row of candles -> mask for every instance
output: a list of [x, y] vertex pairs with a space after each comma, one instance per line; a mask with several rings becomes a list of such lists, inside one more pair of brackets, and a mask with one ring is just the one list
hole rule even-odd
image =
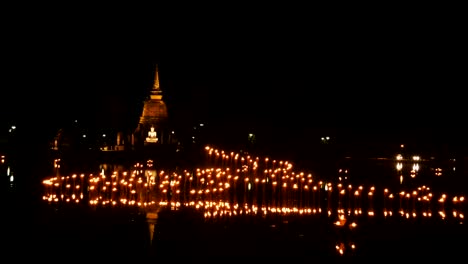
[[210, 217], [226, 215], [279, 213], [284, 214], [315, 214], [325, 212], [330, 215], [344, 212], [348, 215], [362, 215], [364, 210], [368, 216], [374, 216], [376, 209], [382, 210], [383, 216], [388, 217], [397, 213], [407, 218], [413, 218], [417, 216], [431, 217], [435, 211], [443, 220], [449, 215], [446, 210], [451, 210], [451, 217], [464, 220], [465, 199], [463, 195], [453, 196], [443, 193], [436, 197], [429, 186], [420, 186], [412, 190], [391, 191], [387, 188], [377, 194], [374, 186], [356, 186], [339, 182], [328, 182], [315, 178], [311, 173], [295, 172], [292, 163], [242, 155], [234, 152], [226, 153], [211, 147], [206, 147], [207, 161], [205, 167], [192, 170], [170, 171], [156, 170], [151, 159], [146, 164], [138, 163], [129, 171], [114, 171], [107, 173], [103, 170], [98, 174], [76, 174], [65, 176], [59, 174], [60, 160], [54, 162], [57, 172], [55, 176], [44, 180], [45, 190], [43, 199], [52, 202], [71, 202], [80, 203], [85, 201], [91, 205], [136, 206], [144, 208], [154, 206], [169, 206], [174, 209], [183, 206], [191, 206], [204, 211], [205, 217]]
[[[244, 215], [295, 215], [299, 216], [327, 214], [330, 219], [337, 219], [333, 222], [337, 229], [351, 231], [357, 228], [357, 219], [364, 215], [371, 217], [376, 216], [375, 210], [381, 211], [380, 216], [385, 218], [397, 215], [404, 219], [420, 217], [429, 218], [436, 215], [444, 220], [449, 217], [463, 224], [466, 205], [464, 195], [435, 194], [430, 187], [425, 185], [396, 190], [385, 188], [379, 191], [373, 186], [345, 184], [341, 178], [336, 183], [314, 177], [311, 173], [295, 172], [292, 163], [250, 156], [232, 152], [228, 153], [211, 147], [206, 147], [206, 163], [201, 169], [169, 171], [157, 170], [150, 159], [145, 164], [137, 163], [128, 172], [122, 169], [108, 172], [104, 170], [97, 174], [76, 174], [65, 176], [60, 174], [60, 160], [55, 160], [56, 175], [43, 181], [45, 187], [43, 199], [52, 203], [86, 203], [92, 206], [134, 206], [146, 209], [165, 206], [175, 209], [185, 206], [193, 207], [203, 212], [205, 218], [218, 219]], [[353, 237], [338, 237], [335, 247], [337, 255], [355, 254], [356, 246]]]

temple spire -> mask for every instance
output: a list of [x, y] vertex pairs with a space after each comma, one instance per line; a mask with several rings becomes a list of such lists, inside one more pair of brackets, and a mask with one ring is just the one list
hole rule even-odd
[[156, 99], [161, 100], [162, 98], [162, 92], [160, 88], [159, 78], [158, 65], [156, 64], [155, 72], [155, 76], [153, 85], [152, 89], [150, 93], [150, 98], [152, 99]]
[[155, 74], [154, 82], [152, 90], [160, 91], [158, 90], [160, 90], [159, 77], [158, 69], [158, 65], [156, 65]]

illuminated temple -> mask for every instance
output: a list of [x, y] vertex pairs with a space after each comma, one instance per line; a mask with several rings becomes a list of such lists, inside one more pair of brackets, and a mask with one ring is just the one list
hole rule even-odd
[[141, 109], [139, 115], [133, 124], [124, 128], [113, 127], [99, 134], [93, 135], [89, 135], [83, 127], [75, 120], [73, 124], [64, 127], [59, 129], [50, 145], [53, 150], [80, 150], [97, 149], [108, 153], [117, 151], [120, 152], [147, 150], [153, 151], [158, 150], [164, 151], [169, 150], [177, 145], [178, 141], [172, 128], [169, 121], [168, 109], [166, 103], [163, 99], [163, 92], [160, 85], [158, 65], [156, 65], [154, 75], [153, 85], [143, 100]]
[[166, 104], [163, 99], [162, 91], [160, 87], [158, 66], [156, 66], [153, 85], [148, 97], [144, 100], [143, 108], [136, 128], [134, 132], [134, 140], [133, 144], [135, 148], [138, 148], [146, 146], [152, 146], [160, 144], [168, 144], [173, 143], [174, 139], [169, 127], [168, 116], [168, 110]]

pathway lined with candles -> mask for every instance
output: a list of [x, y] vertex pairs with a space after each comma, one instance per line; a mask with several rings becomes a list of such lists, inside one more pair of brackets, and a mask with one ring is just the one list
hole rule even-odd
[[[316, 178], [310, 173], [294, 171], [292, 163], [264, 158], [245, 156], [233, 152], [227, 153], [206, 146], [208, 166], [191, 170], [168, 171], [156, 170], [151, 159], [145, 164], [137, 163], [130, 171], [116, 171], [106, 174], [104, 170], [98, 174], [89, 174], [57, 175], [44, 180], [44, 200], [53, 203], [63, 202], [68, 203], [87, 203], [91, 206], [135, 206], [143, 208], [158, 206], [176, 209], [182, 206], [193, 207], [203, 212], [206, 218], [227, 215], [258, 214], [316, 214], [325, 213], [329, 215], [361, 215], [390, 217], [398, 214], [406, 218], [427, 217], [452, 218], [463, 222], [465, 213], [463, 209], [466, 205], [464, 195], [453, 195], [446, 193], [433, 192], [432, 187], [424, 185], [408, 189], [396, 189], [386, 188], [379, 190], [372, 186], [345, 184], [339, 181], [329, 182]], [[59, 167], [59, 160], [55, 160], [55, 166]]]

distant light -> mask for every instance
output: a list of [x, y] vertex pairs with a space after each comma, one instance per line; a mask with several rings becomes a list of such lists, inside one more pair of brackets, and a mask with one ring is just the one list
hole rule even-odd
[[79, 120], [74, 120], [75, 123], [79, 122], [77, 121]]
[[199, 126], [202, 127], [205, 125], [202, 123], [200, 123]]
[[399, 162], [398, 162], [396, 166], [396, 169], [400, 171], [401, 169], [402, 171], [403, 163]]
[[13, 125], [12, 124], [11, 129], [15, 130], [13, 129], [16, 129], [16, 127], [17, 126]]
[[173, 131], [170, 133], [174, 134], [176, 132]]
[[103, 134], [102, 137], [106, 137], [106, 134]]
[[86, 134], [83, 134], [82, 137], [85, 138], [86, 138]]

